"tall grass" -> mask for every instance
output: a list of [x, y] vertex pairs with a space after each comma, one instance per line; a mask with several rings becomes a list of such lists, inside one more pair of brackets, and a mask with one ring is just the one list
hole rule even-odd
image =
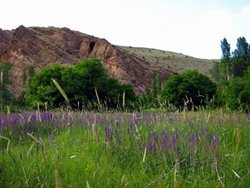
[[202, 111], [196, 112], [185, 112], [185, 119], [182, 113], [151, 112], [139, 113], [103, 113], [62, 111], [64, 112], [41, 112], [39, 116], [35, 113], [12, 114], [8, 116], [1, 114], [0, 145], [1, 149], [0, 166], [0, 187], [247, 187], [250, 183], [250, 151], [249, 147], [250, 139], [249, 135], [250, 131], [249, 123], [246, 114]]

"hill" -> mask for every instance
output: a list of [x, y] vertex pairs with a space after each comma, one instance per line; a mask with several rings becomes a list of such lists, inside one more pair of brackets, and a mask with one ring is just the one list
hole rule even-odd
[[197, 58], [186, 55], [179, 53], [148, 48], [131, 47], [120, 46], [120, 48], [129, 53], [145, 60], [149, 62], [153, 65], [158, 65], [162, 66], [166, 69], [172, 71], [170, 72], [181, 73], [190, 70], [196, 70], [201, 73], [210, 77], [211, 76], [209, 72], [212, 68], [216, 60], [202, 59]]
[[129, 83], [133, 85], [137, 94], [142, 93], [145, 89], [145, 88], [150, 86], [153, 78], [158, 74], [164, 79], [166, 79], [173, 74], [172, 72], [159, 65], [150, 64], [148, 61], [133, 55], [111, 44], [104, 39], [102, 39], [65, 28], [60, 28], [50, 27], [46, 28], [40, 27], [28, 27], [21, 26], [16, 29], [10, 31], [8, 30], [0, 30], [0, 61], [8, 61], [12, 66], [12, 77], [13, 83], [10, 88], [13, 93], [17, 95], [21, 92], [21, 74], [28, 69], [30, 65], [34, 65], [36, 71], [37, 71], [44, 67], [54, 63], [63, 64], [72, 64], [84, 58], [92, 58], [94, 57], [100, 59], [109, 76], [117, 78], [122, 83]]
[[213, 60], [203, 60], [180, 54], [154, 49], [117, 46], [113, 45], [106, 40], [102, 39], [66, 28], [46, 27], [27, 27], [21, 26], [12, 30], [4, 30], [0, 29], [0, 61], [8, 61], [12, 66], [12, 79], [13, 83], [10, 87], [11, 91], [16, 95], [18, 95], [22, 89], [21, 86], [21, 76], [32, 64], [35, 68], [35, 72], [44, 67], [55, 63], [59, 64], [68, 65], [73, 64], [82, 59], [87, 58], [96, 58], [100, 59], [109, 76], [117, 78], [122, 83], [129, 83], [133, 85], [137, 94], [142, 93], [147, 87], [151, 86], [151, 82], [158, 73], [162, 79], [168, 79], [172, 74], [183, 72], [187, 70], [197, 70], [204, 74], [209, 75], [209, 71], [213, 65]]

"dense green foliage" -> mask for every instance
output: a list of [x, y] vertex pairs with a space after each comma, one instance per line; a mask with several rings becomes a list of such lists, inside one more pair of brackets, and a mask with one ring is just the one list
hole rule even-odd
[[201, 74], [196, 71], [189, 71], [182, 74], [173, 76], [166, 81], [162, 92], [162, 98], [164, 98], [168, 103], [172, 104], [176, 107], [178, 108], [182, 108], [186, 105], [189, 109], [193, 107], [197, 107], [203, 105], [205, 105], [207, 101], [213, 98], [216, 92], [216, 85], [207, 77]]
[[12, 98], [12, 96], [9, 90], [8, 89], [8, 85], [11, 84], [10, 75], [11, 65], [7, 62], [0, 62], [0, 100], [1, 109], [2, 111], [3, 106], [10, 103]]
[[247, 70], [250, 66], [250, 46], [244, 37], [239, 37], [237, 40], [236, 48], [232, 54], [230, 51], [230, 45], [225, 38], [221, 41], [222, 57], [221, 61], [218, 63], [216, 63], [212, 71], [213, 78], [217, 81], [217, 105], [225, 106], [232, 110], [249, 110], [250, 101], [250, 97], [249, 82], [250, 84], [249, 70]]
[[138, 98], [139, 107], [143, 109], [152, 109], [166, 107], [163, 101], [162, 100], [161, 96], [162, 88], [162, 81], [159, 75], [158, 76], [157, 74], [152, 83], [152, 87], [151, 88], [147, 88], [145, 92]]
[[53, 78], [57, 81], [64, 91], [69, 99], [71, 106], [75, 108], [96, 108], [100, 108], [100, 105], [104, 105], [108, 108], [122, 108], [123, 95], [125, 99], [123, 103], [128, 105], [135, 100], [135, 95], [132, 86], [125, 84], [119, 84], [119, 82], [113, 78], [109, 78], [106, 73], [102, 65], [99, 60], [95, 59], [87, 59], [78, 63], [74, 66], [66, 67], [67, 66], [54, 65], [47, 67], [43, 69], [34, 76], [33, 76], [28, 85], [26, 99], [29, 105], [36, 105], [36, 103], [43, 105], [46, 101], [49, 107], [58, 107], [63, 105], [64, 101], [63, 97], [56, 87], [52, 81]]
[[223, 95], [224, 102], [230, 109], [237, 110], [244, 110], [249, 111], [250, 109], [250, 68], [248, 68], [243, 77], [236, 78], [230, 81], [226, 87], [225, 85], [224, 91], [222, 95]]

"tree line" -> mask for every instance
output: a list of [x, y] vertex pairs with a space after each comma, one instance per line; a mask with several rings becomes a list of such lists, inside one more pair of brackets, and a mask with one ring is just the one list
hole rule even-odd
[[249, 71], [250, 65], [250, 46], [245, 38], [246, 37], [238, 37], [236, 45], [236, 49], [233, 51], [231, 51], [231, 47], [226, 38], [224, 38], [221, 42], [222, 57], [220, 62], [215, 64], [215, 65], [211, 72], [217, 84], [218, 89], [216, 94], [217, 96], [217, 105], [221, 106], [225, 106], [233, 110], [249, 110], [250, 104], [250, 69]]

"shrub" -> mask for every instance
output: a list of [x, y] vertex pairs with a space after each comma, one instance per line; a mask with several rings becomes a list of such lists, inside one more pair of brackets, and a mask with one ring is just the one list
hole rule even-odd
[[190, 110], [191, 107], [205, 105], [208, 100], [212, 98], [215, 94], [216, 90], [216, 85], [207, 77], [201, 74], [196, 71], [189, 71], [182, 74], [176, 75], [171, 77], [170, 79], [166, 80], [165, 84], [161, 93], [161, 95], [164, 100], [178, 108], [183, 108], [186, 104]]
[[225, 103], [229, 108], [233, 110], [237, 110], [237, 109], [249, 111], [250, 103], [250, 68], [248, 68], [246, 72], [245, 70], [244, 76], [240, 78], [241, 77], [231, 80], [226, 88], [224, 93], [225, 93], [223, 98]]
[[64, 91], [69, 99], [70, 105], [75, 108], [78, 107], [91, 108], [96, 107], [99, 102], [97, 100], [96, 91], [97, 91], [99, 100], [103, 104], [108, 108], [113, 108], [122, 107], [123, 92], [125, 92], [126, 99], [125, 101], [127, 104], [135, 100], [135, 95], [132, 86], [125, 84], [120, 84], [116, 79], [108, 77], [102, 65], [99, 60], [95, 59], [87, 59], [78, 63], [74, 66], [70, 67], [65, 67], [58, 65], [54, 65], [44, 68], [33, 77], [28, 85], [27, 93], [25, 97], [28, 104], [32, 106], [36, 105], [37, 101], [40, 104], [47, 102], [50, 107], [58, 107], [64, 103], [64, 98], [58, 90], [52, 81], [53, 78], [57, 81]]

